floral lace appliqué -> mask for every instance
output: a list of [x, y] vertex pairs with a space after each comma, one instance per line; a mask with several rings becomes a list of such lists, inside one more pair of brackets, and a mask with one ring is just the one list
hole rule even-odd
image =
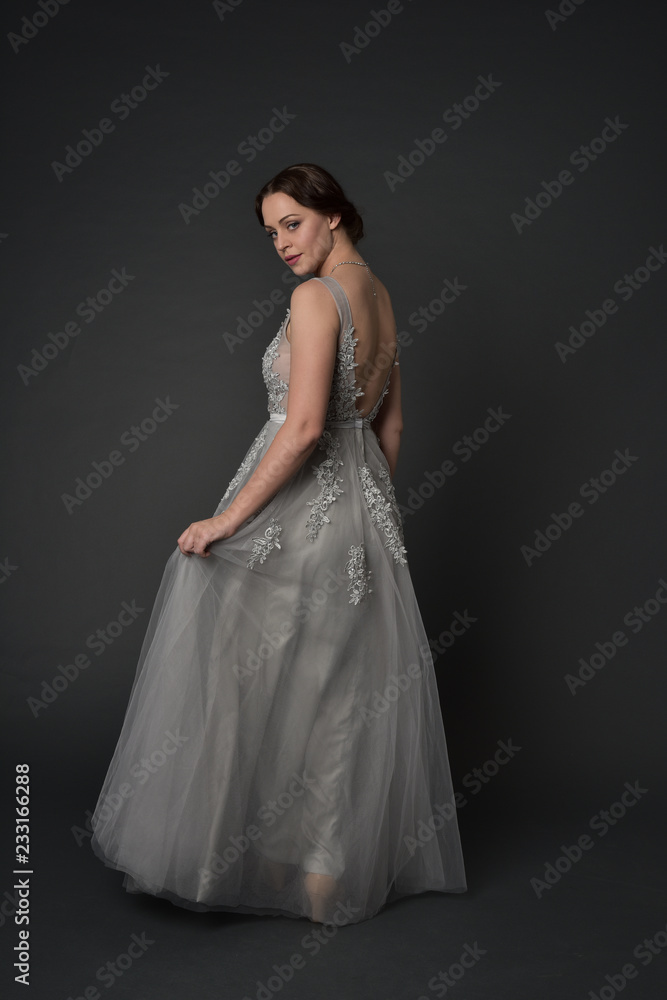
[[403, 566], [407, 563], [406, 550], [402, 542], [400, 533], [392, 517], [392, 505], [385, 497], [376, 482], [368, 465], [364, 464], [358, 468], [364, 499], [374, 524], [386, 535], [385, 547], [389, 548], [395, 561]]
[[327, 420], [343, 420], [352, 418], [356, 416], [355, 398], [364, 395], [363, 391], [355, 385], [354, 370], [359, 364], [354, 360], [354, 348], [358, 342], [358, 338], [353, 338], [354, 327], [350, 326], [343, 334], [337, 354], [329, 403], [326, 416]]
[[281, 547], [278, 538], [283, 527], [272, 516], [263, 536], [253, 538], [253, 545], [252, 554], [247, 563], [247, 568], [252, 569], [257, 561], [263, 563], [268, 555], [274, 547], [280, 549]]
[[282, 400], [289, 388], [288, 384], [273, 369], [273, 365], [279, 353], [279, 347], [289, 318], [290, 310], [288, 309], [285, 319], [279, 330], [269, 344], [263, 356], [262, 363], [262, 373], [268, 396], [268, 411], [285, 413], [286, 409], [282, 405]]
[[376, 417], [389, 390], [390, 384], [390, 380], [393, 367], [398, 363], [396, 359], [397, 348], [394, 353], [394, 360], [393, 360], [386, 377], [383, 389], [380, 395], [372, 409], [369, 413], [367, 419], [372, 422]]
[[403, 522], [402, 517], [395, 493], [395, 488], [388, 471], [384, 466], [380, 466], [378, 474], [384, 485], [386, 497], [391, 505], [397, 524], [398, 531], [401, 544], [404, 544], [404, 539]]
[[351, 595], [349, 603], [357, 605], [373, 591], [370, 585], [370, 579], [372, 572], [366, 568], [365, 547], [361, 544], [351, 546], [347, 552], [350, 557], [345, 567], [349, 580], [347, 590]]
[[236, 488], [245, 477], [260, 451], [263, 446], [266, 437], [267, 429], [266, 424], [262, 429], [252, 445], [234, 477], [230, 482], [225, 493], [220, 502], [220, 504], [224, 503], [233, 490]]
[[344, 492], [338, 484], [344, 481], [337, 474], [338, 467], [344, 464], [338, 455], [340, 441], [325, 428], [319, 442], [320, 448], [326, 448], [326, 458], [317, 466], [312, 467], [316, 473], [317, 481], [320, 486], [320, 493], [315, 499], [307, 501], [307, 505], [313, 508], [308, 518], [306, 538], [312, 542], [316, 539], [320, 529], [324, 523], [330, 523], [330, 519], [326, 513], [329, 506]]

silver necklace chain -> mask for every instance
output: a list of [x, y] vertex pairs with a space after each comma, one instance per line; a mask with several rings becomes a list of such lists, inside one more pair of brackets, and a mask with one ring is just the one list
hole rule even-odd
[[373, 290], [373, 294], [376, 298], [376, 294], [372, 274], [369, 267], [368, 263], [355, 261], [342, 261], [336, 264], [330, 273], [332, 273], [334, 269], [342, 264], [348, 264], [346, 263], [356, 264], [360, 266], [365, 266], [368, 270], [369, 275], [371, 282]]

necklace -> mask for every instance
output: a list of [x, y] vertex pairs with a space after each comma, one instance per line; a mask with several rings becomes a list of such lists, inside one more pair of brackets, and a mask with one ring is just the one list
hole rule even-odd
[[368, 264], [364, 262], [352, 261], [342, 261], [336, 264], [330, 273], [332, 273], [334, 269], [342, 264], [350, 263], [353, 264], [357, 264], [360, 266], [365, 266], [368, 270], [369, 275], [371, 282], [373, 290], [373, 294], [376, 298], [376, 294], [372, 274]]

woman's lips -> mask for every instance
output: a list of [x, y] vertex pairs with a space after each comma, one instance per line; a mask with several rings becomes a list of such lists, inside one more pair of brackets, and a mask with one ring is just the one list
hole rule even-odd
[[296, 254], [298, 255], [289, 256], [285, 258], [286, 262], [290, 265], [294, 264], [299, 258], [302, 254]]

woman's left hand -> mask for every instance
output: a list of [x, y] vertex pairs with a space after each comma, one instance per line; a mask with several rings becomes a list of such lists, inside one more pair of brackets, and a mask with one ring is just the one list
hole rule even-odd
[[235, 533], [236, 529], [229, 515], [224, 512], [216, 517], [192, 523], [181, 535], [177, 541], [180, 551], [185, 555], [196, 554], [205, 558], [211, 555], [207, 550], [209, 545], [216, 541], [229, 537]]

